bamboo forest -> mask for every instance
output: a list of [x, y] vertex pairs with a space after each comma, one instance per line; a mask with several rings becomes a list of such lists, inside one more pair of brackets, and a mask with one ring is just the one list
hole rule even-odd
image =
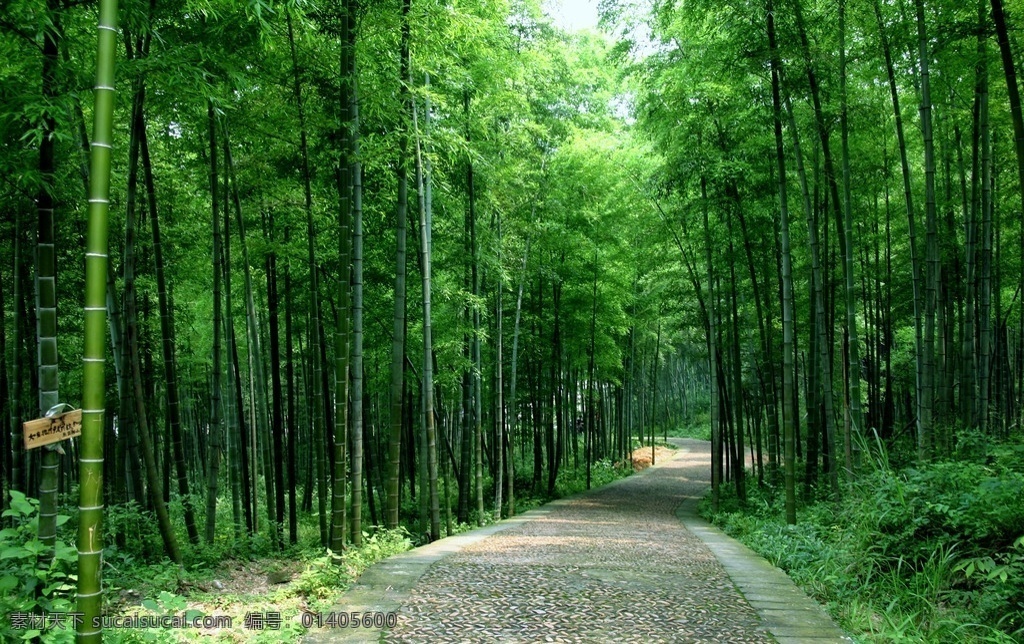
[[[643, 547], [676, 543], [676, 508], [686, 495], [704, 520], [785, 572], [853, 642], [1019, 642], [1024, 640], [1024, 232], [1023, 0], [2, 0], [0, 9], [0, 640], [33, 642], [334, 641], [323, 616], [386, 623], [380, 641], [546, 641], [507, 615], [502, 632], [466, 625], [460, 636], [422, 636], [414, 612], [369, 602], [357, 609], [344, 592], [369, 586], [362, 571], [453, 535], [540, 530], [546, 511], [667, 480], [683, 453], [707, 453], [708, 480], [665, 506], [672, 526], [644, 531]], [[648, 639], [627, 622], [605, 631], [551, 632], [549, 641], [723, 641], [726, 631]], [[585, 630], [599, 602], [585, 593], [569, 601]], [[633, 491], [629, 512], [656, 511], [655, 497]], [[674, 570], [653, 548], [642, 564], [663, 576]], [[522, 557], [532, 549], [506, 546], [501, 557]]]

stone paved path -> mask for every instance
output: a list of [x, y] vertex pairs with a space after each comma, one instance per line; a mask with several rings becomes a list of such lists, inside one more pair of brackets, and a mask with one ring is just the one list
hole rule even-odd
[[709, 478], [709, 447], [704, 441], [679, 440], [683, 449], [673, 460], [587, 494], [549, 504], [513, 521], [447, 539], [393, 558], [368, 570], [337, 610], [398, 611], [398, 626], [383, 633], [355, 629], [313, 635], [312, 641], [463, 642], [844, 642], [838, 629], [783, 573], [694, 516], [691, 504], [705, 492]]

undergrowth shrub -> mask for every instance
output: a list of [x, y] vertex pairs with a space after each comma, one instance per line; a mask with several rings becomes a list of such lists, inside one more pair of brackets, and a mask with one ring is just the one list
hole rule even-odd
[[158, 522], [153, 512], [145, 509], [133, 500], [125, 502], [108, 504], [105, 509], [103, 521], [106, 542], [114, 547], [121, 556], [149, 563], [160, 561], [164, 553], [162, 540], [158, 528]]
[[[554, 493], [549, 495], [547, 491], [547, 470], [543, 472], [538, 490], [533, 490], [532, 471], [532, 462], [528, 464], [524, 461], [517, 463], [516, 494], [516, 513], [521, 513], [552, 500], [574, 495], [586, 491], [586, 466], [582, 461], [577, 468], [564, 466], [559, 469], [556, 479]], [[597, 488], [634, 473], [630, 461], [614, 462], [606, 457], [591, 464], [591, 489]]]
[[951, 460], [895, 469], [879, 441], [870, 449], [863, 445], [867, 467], [857, 473], [855, 483], [844, 486], [837, 500], [822, 501], [799, 508], [797, 526], [788, 526], [783, 519], [782, 489], [750, 487], [747, 504], [741, 509], [730, 488], [722, 486], [720, 512], [712, 515], [705, 501], [701, 513], [786, 571], [802, 588], [827, 605], [849, 631], [871, 635], [871, 641], [1024, 642], [1024, 447], [1017, 444], [992, 444], [991, 438], [964, 433]]
[[[614, 463], [609, 459], [601, 459], [591, 464], [591, 488], [597, 488], [618, 479], [633, 474], [632, 463]], [[555, 498], [567, 496], [580, 493], [586, 490], [586, 469], [584, 465], [575, 470], [567, 468], [560, 470], [556, 482], [556, 491]]]
[[308, 559], [304, 570], [288, 589], [286, 593], [302, 596], [309, 600], [311, 606], [326, 610], [330, 606], [330, 602], [364, 570], [378, 561], [410, 549], [412, 545], [408, 531], [401, 527], [393, 530], [380, 529], [372, 533], [363, 532], [363, 544], [358, 548], [349, 548], [340, 555], [340, 564], [331, 553]]
[[[13, 525], [0, 530], [0, 629], [0, 640], [5, 642], [26, 641], [42, 636], [45, 641], [74, 641], [73, 630], [56, 629], [43, 633], [47, 626], [38, 629], [30, 623], [14, 624], [23, 615], [48, 615], [73, 611], [75, 602], [77, 550], [58, 538], [52, 552], [52, 558], [47, 565], [41, 565], [40, 556], [49, 549], [37, 538], [39, 502], [16, 490], [10, 490], [10, 506], [1, 516]], [[70, 519], [65, 515], [58, 515], [57, 523], [60, 527]]]
[[861, 545], [877, 550], [883, 557], [902, 557], [916, 563], [928, 557], [939, 543], [958, 542], [966, 552], [985, 552], [1005, 548], [1024, 532], [1024, 507], [1021, 500], [1024, 489], [1024, 474], [979, 463], [938, 462], [897, 474], [892, 472], [873, 472], [859, 482], [855, 493], [847, 502], [850, 509], [864, 516], [866, 524], [873, 529], [859, 532], [865, 540]]

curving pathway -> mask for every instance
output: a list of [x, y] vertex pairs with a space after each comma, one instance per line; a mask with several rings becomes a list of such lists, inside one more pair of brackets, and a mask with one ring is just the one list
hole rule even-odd
[[385, 632], [363, 629], [328, 629], [312, 634], [307, 641], [466, 642], [840, 642], [847, 641], [823, 611], [775, 567], [694, 515], [693, 506], [709, 485], [710, 447], [703, 440], [675, 439], [681, 449], [672, 460], [589, 493], [557, 501], [517, 518], [430, 544], [380, 563], [365, 572], [336, 610], [397, 612], [397, 626]]

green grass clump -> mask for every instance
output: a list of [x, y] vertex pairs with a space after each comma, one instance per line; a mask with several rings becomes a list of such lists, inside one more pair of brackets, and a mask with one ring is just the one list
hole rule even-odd
[[[581, 459], [578, 469], [564, 466], [559, 469], [553, 494], [547, 494], [547, 472], [545, 471], [539, 488], [535, 490], [528, 475], [532, 472], [532, 466], [525, 463], [517, 465], [516, 494], [516, 513], [521, 513], [557, 499], [575, 495], [586, 491], [586, 468]], [[591, 489], [597, 488], [634, 473], [630, 462], [616, 462], [606, 458], [594, 462], [591, 466]]]
[[[711, 425], [709, 413], [697, 414], [690, 422], [670, 427], [667, 431], [667, 437], [686, 438], [691, 438], [708, 441], [711, 441]], [[661, 433], [656, 433], [656, 436], [661, 436]]]
[[799, 508], [797, 526], [784, 524], [782, 487], [749, 488], [747, 505], [742, 509], [731, 489], [723, 485], [720, 512], [711, 513], [706, 499], [701, 513], [787, 572], [805, 591], [825, 604], [846, 630], [874, 642], [1014, 642], [1024, 640], [1024, 465], [1020, 445], [977, 445], [969, 434], [949, 460], [893, 469], [881, 444], [863, 450], [867, 467], [858, 472], [853, 483], [844, 485], [836, 499], [821, 500]]
[[339, 593], [339, 589], [347, 589], [353, 581], [366, 569], [378, 561], [410, 549], [412, 545], [407, 530], [401, 528], [393, 530], [379, 530], [372, 533], [363, 532], [363, 544], [358, 548], [350, 548], [342, 553], [337, 559], [329, 554], [310, 557], [305, 562], [305, 567], [296, 580], [285, 589], [286, 596], [292, 596], [306, 599], [309, 606], [317, 610], [327, 611]]
[[[0, 641], [30, 640], [43, 635], [46, 625], [41, 628], [25, 619], [28, 614], [45, 615], [62, 614], [74, 610], [73, 594], [77, 583], [76, 567], [77, 549], [59, 538], [53, 547], [45, 545], [37, 538], [39, 502], [16, 490], [10, 490], [10, 507], [3, 512], [2, 518], [7, 526], [0, 531]], [[60, 629], [57, 634], [49, 637], [47, 641], [73, 641], [73, 633]], [[69, 516], [59, 515], [57, 519], [58, 526], [66, 524]]]

